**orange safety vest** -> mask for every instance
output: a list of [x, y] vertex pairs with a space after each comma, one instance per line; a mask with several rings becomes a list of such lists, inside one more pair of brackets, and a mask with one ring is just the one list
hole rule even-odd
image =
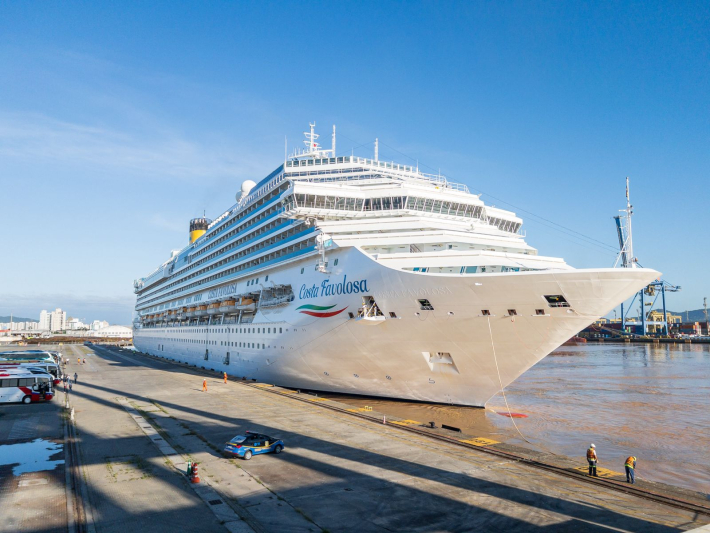
[[597, 457], [595, 449], [591, 448], [590, 447], [587, 451], [587, 459], [588, 461], [597, 460]]
[[625, 466], [630, 468], [634, 468], [635, 466], [636, 457], [632, 456], [631, 456], [626, 459]]

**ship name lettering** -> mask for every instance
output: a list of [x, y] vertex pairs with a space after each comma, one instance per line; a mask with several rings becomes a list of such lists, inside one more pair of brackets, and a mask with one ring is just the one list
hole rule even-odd
[[352, 281], [348, 281], [346, 274], [341, 282], [331, 283], [330, 279], [323, 280], [320, 286], [314, 285], [307, 287], [304, 283], [299, 292], [299, 299], [306, 299], [318, 297], [351, 294], [368, 293], [367, 279]]
[[209, 291], [207, 297], [209, 299], [229, 295], [233, 294], [237, 292], [237, 284], [235, 283]]

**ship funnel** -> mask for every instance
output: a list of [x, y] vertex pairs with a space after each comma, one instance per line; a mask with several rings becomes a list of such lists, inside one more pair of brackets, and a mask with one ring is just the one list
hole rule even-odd
[[199, 238], [206, 233], [210, 220], [203, 217], [201, 218], [195, 218], [190, 221], [189, 243], [193, 243]]

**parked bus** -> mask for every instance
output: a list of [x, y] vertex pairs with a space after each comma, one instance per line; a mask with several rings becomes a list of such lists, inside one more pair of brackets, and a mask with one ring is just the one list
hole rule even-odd
[[54, 390], [52, 382], [51, 375], [45, 374], [34, 374], [25, 369], [4, 369], [0, 371], [0, 403], [19, 402], [27, 404], [34, 402], [53, 400], [54, 395]]
[[30, 350], [26, 351], [0, 351], [0, 361], [33, 360], [44, 360], [58, 363], [58, 357], [51, 353], [52, 352], [37, 350]]
[[42, 360], [24, 360], [6, 361], [0, 360], [0, 371], [12, 369], [29, 369], [33, 368], [49, 374], [53, 377], [54, 384], [57, 385], [61, 382], [61, 376], [62, 374], [58, 365], [52, 361]]

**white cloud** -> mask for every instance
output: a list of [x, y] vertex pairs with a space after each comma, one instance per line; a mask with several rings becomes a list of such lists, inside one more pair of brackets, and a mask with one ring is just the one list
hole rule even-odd
[[259, 158], [249, 153], [240, 158], [233, 150], [208, 148], [163, 129], [138, 134], [107, 128], [58, 120], [38, 113], [0, 113], [0, 159], [14, 159], [35, 164], [41, 162], [78, 167], [84, 169], [118, 171], [127, 175], [209, 180], [222, 177], [235, 177], [251, 175], [259, 168]]

